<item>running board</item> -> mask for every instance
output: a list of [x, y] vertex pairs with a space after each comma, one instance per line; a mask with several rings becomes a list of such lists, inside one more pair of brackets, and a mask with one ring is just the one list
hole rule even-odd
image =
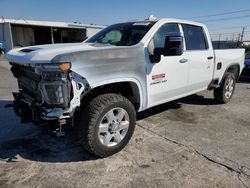
[[209, 85], [208, 88], [208, 90], [212, 90], [220, 87], [220, 85], [218, 83], [219, 79], [213, 79]]

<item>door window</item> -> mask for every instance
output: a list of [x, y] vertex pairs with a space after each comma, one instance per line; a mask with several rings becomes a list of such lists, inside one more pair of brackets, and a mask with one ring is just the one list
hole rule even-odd
[[186, 45], [186, 49], [189, 50], [204, 50], [208, 49], [208, 46], [206, 38], [204, 34], [203, 28], [198, 26], [191, 25], [185, 24], [182, 25], [183, 28], [185, 40]]
[[161, 27], [155, 34], [153, 38], [155, 47], [158, 48], [163, 48], [165, 44], [165, 38], [166, 36], [170, 36], [176, 33], [177, 33], [181, 32], [179, 30], [178, 24], [174, 23], [168, 23], [170, 24], [166, 24]]
[[177, 34], [175, 33], [180, 33], [179, 27], [177, 23], [167, 23], [160, 27], [160, 28], [154, 35], [154, 36], [150, 42], [148, 48], [149, 54], [153, 54], [154, 49], [157, 48], [164, 48], [165, 42], [166, 35], [167, 36], [171, 36]]

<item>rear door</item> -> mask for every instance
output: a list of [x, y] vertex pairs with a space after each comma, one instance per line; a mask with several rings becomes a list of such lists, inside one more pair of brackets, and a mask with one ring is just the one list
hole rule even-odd
[[185, 52], [188, 57], [189, 70], [188, 83], [189, 87], [188, 90], [191, 91], [197, 91], [206, 89], [212, 80], [214, 67], [214, 54], [213, 49], [206, 36], [204, 28], [200, 26], [186, 24], [182, 24], [185, 40], [186, 48], [186, 52]]

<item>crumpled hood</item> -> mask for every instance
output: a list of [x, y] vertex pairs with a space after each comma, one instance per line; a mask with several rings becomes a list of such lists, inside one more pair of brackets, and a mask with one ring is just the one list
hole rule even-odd
[[21, 48], [14, 49], [8, 52], [5, 56], [5, 57], [9, 62], [13, 62], [17, 63], [26, 64], [46, 63], [50, 63], [56, 56], [61, 56], [59, 55], [74, 53], [84, 51], [90, 51], [101, 50], [101, 49], [106, 47], [110, 48], [112, 46], [97, 46], [92, 44], [86, 43], [66, 43], [64, 44], [57, 44], [43, 45], [33, 46]]

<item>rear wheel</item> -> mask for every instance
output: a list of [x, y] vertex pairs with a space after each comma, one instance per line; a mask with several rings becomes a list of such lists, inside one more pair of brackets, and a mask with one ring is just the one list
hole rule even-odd
[[134, 131], [136, 119], [136, 115], [134, 107], [130, 101], [124, 97], [116, 94], [103, 94], [91, 100], [88, 106], [81, 111], [80, 114], [78, 129], [78, 132], [81, 144], [91, 153], [97, 156], [102, 157], [106, 157], [118, 152], [124, 148], [131, 138]]
[[223, 104], [228, 103], [231, 99], [233, 95], [235, 89], [235, 85], [236, 81], [235, 77], [233, 73], [226, 73], [226, 74], [219, 88], [214, 89], [214, 99], [218, 102]]

